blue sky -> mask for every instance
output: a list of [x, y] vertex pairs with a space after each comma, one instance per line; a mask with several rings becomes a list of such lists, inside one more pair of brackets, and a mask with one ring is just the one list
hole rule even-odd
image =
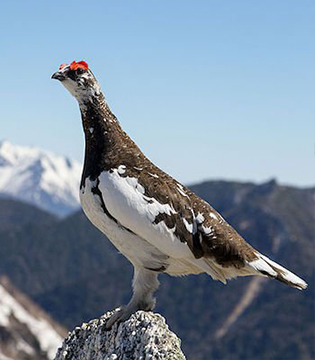
[[314, 183], [315, 55], [315, 2], [303, 0], [226, 0], [92, 1], [21, 1], [1, 1], [0, 29], [1, 35], [0, 139], [7, 139], [17, 144], [38, 146], [82, 161], [84, 144], [79, 111], [75, 101], [58, 82], [49, 79], [60, 63], [75, 60], [86, 60], [99, 80], [109, 104], [124, 128], [152, 161], [184, 183], [191, 183], [207, 179], [221, 179], [263, 182], [275, 176], [281, 183], [307, 186]]

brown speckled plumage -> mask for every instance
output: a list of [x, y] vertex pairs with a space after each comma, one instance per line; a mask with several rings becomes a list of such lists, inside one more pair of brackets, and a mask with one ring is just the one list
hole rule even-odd
[[[80, 62], [70, 66], [62, 66], [52, 77], [59, 80], [79, 102], [86, 144], [84, 165], [80, 188], [80, 198], [84, 212], [93, 224], [102, 231], [125, 256], [130, 260], [134, 267], [133, 295], [129, 303], [110, 318], [105, 325], [108, 329], [117, 321], [123, 321], [138, 310], [153, 310], [155, 303], [153, 293], [158, 287], [158, 273], [165, 272], [174, 276], [205, 273], [225, 283], [227, 279], [238, 276], [257, 275], [275, 278], [290, 286], [305, 290], [307, 284], [295, 275], [252, 248], [209, 204], [153, 164], [123, 130], [107, 104], [97, 81], [85, 62]], [[79, 66], [77, 70], [72, 69]]]
[[[103, 170], [110, 171], [117, 168], [123, 163], [125, 167], [125, 172], [119, 176], [136, 178], [145, 190], [144, 195], [149, 202], [152, 197], [162, 204], [170, 204], [177, 214], [160, 213], [153, 222], [157, 224], [162, 221], [171, 229], [175, 228], [175, 233], [180, 241], [186, 243], [196, 258], [206, 257], [213, 258], [223, 267], [233, 266], [239, 269], [245, 265], [245, 261], [255, 260], [256, 256], [251, 246], [207, 203], [187, 188], [179, 183], [152, 163], [141, 151], [138, 147], [122, 129], [117, 119], [111, 111], [103, 96], [101, 96], [82, 113], [83, 124], [86, 140], [86, 153], [81, 185], [84, 184], [85, 178], [96, 179]], [[194, 234], [188, 231], [183, 222], [183, 218], [194, 227]], [[202, 230], [202, 226], [213, 228], [212, 234], [208, 235]], [[204, 220], [198, 224], [196, 218], [197, 214], [201, 214]], [[211, 212], [217, 219], [210, 216]], [[180, 185], [182, 192], [178, 191]]]

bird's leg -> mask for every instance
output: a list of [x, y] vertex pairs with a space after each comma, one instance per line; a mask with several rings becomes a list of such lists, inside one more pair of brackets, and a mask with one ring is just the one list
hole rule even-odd
[[117, 322], [122, 322], [126, 320], [134, 313], [139, 310], [149, 311], [153, 309], [155, 305], [155, 299], [153, 296], [154, 291], [158, 288], [159, 284], [158, 277], [158, 273], [153, 271], [148, 270], [141, 267], [134, 267], [133, 288], [133, 295], [130, 301], [126, 306], [122, 307], [110, 317], [106, 324], [106, 328], [109, 329]]

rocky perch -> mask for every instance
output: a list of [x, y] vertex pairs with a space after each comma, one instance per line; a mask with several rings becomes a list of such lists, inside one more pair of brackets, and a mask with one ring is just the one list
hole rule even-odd
[[80, 327], [75, 328], [64, 341], [61, 348], [58, 349], [55, 360], [157, 360], [163, 359], [176, 360], [184, 360], [185, 357], [180, 348], [181, 341], [175, 334], [170, 331], [164, 319], [161, 315], [150, 312], [139, 311], [134, 314], [126, 321], [118, 325], [114, 325], [111, 330], [106, 330], [105, 325], [107, 320], [115, 311], [104, 314], [100, 319], [91, 320], [89, 323], [85, 323]]

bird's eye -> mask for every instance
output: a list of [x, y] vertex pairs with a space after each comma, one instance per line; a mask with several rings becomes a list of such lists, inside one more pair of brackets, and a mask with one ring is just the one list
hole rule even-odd
[[86, 70], [82, 68], [78, 68], [76, 71], [78, 75], [80, 75], [84, 73], [85, 71], [86, 73]]

